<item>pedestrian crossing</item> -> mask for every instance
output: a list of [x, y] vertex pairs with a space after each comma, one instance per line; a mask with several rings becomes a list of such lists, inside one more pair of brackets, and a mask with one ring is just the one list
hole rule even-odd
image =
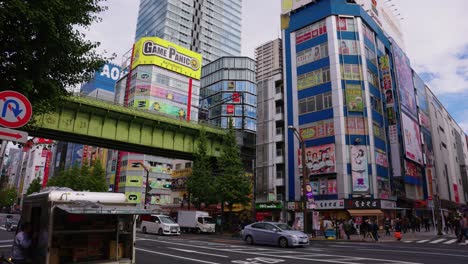
[[406, 243], [425, 244], [440, 244], [449, 245], [453, 244], [465, 246], [468, 245], [468, 242], [457, 243], [458, 238], [436, 238], [435, 239], [431, 239], [411, 240], [404, 240], [401, 242]]

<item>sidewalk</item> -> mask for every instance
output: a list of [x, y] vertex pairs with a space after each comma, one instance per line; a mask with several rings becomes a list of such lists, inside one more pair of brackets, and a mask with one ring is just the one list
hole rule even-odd
[[[423, 231], [419, 232], [414, 232], [414, 233], [410, 231], [406, 233], [402, 233], [402, 237], [401, 241], [407, 241], [428, 240], [440, 238], [448, 238], [452, 237], [455, 238], [455, 234], [446, 234], [439, 236], [432, 230], [428, 232]], [[318, 236], [314, 238], [312, 237], [309, 239], [312, 241], [329, 241], [352, 242], [374, 242], [369, 236], [364, 240], [362, 239], [362, 235], [351, 235], [350, 240], [344, 239], [337, 239], [339, 240], [331, 239], [327, 239], [323, 236]], [[391, 236], [386, 236], [384, 231], [379, 233], [379, 242], [398, 242], [394, 236], [394, 232], [391, 232]]]

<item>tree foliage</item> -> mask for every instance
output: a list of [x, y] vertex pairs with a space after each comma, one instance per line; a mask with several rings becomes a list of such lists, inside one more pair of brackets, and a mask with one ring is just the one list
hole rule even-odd
[[232, 205], [236, 203], [247, 204], [250, 200], [248, 196], [251, 192], [251, 186], [249, 177], [246, 176], [243, 168], [243, 164], [240, 155], [240, 149], [237, 143], [235, 132], [232, 125], [232, 122], [229, 122], [229, 129], [223, 140], [222, 151], [221, 155], [218, 160], [218, 165], [221, 173], [215, 177], [216, 181], [217, 191], [219, 201], [227, 203], [231, 209]]
[[88, 29], [91, 24], [101, 20], [97, 15], [108, 8], [100, 4], [106, 0], [42, 0], [38, 1], [22, 0], [0, 1], [0, 90], [13, 90], [21, 92], [32, 102], [35, 113], [42, 113], [52, 109], [60, 100], [64, 96], [68, 95], [66, 88], [76, 85], [90, 78], [96, 69], [102, 66], [108, 58], [104, 58], [94, 50], [100, 44], [85, 40], [85, 35], [78, 30]]
[[9, 188], [5, 188], [0, 191], [0, 206], [10, 206], [14, 204], [17, 200], [17, 189], [13, 187], [7, 187]]
[[47, 186], [66, 187], [70, 188], [76, 191], [84, 191], [105, 192], [108, 190], [105, 177], [105, 172], [99, 160], [98, 159], [92, 168], [86, 165], [82, 165], [81, 168], [75, 165], [70, 169], [66, 170], [60, 172], [58, 176], [49, 179]]
[[193, 202], [197, 208], [200, 208], [201, 203], [205, 203], [207, 205], [217, 202], [216, 199], [216, 194], [217, 192], [212, 172], [212, 168], [210, 158], [207, 153], [207, 147], [208, 143], [206, 133], [206, 132], [203, 128], [201, 129], [192, 170], [192, 174], [187, 180], [187, 188], [189, 192]]
[[27, 195], [40, 191], [42, 187], [42, 178], [40, 177], [36, 177], [38, 178], [33, 179], [29, 186], [27, 190]]

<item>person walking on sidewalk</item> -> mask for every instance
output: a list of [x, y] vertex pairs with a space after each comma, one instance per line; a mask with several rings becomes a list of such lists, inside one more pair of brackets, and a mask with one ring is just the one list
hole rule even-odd
[[379, 227], [376, 220], [375, 219], [371, 221], [369, 225], [370, 226], [370, 230], [369, 231], [371, 235], [371, 239], [372, 238], [376, 241], [374, 242], [378, 242], [378, 233]]
[[385, 235], [387, 236], [391, 236], [390, 230], [391, 226], [391, 222], [389, 218], [386, 218], [384, 222], [384, 227], [386, 232]]
[[460, 228], [461, 230], [458, 241], [456, 242], [461, 243], [463, 239], [464, 236], [465, 238], [465, 244], [468, 244], [468, 214], [464, 214], [466, 215], [464, 217], [460, 219]]
[[394, 233], [395, 238], [399, 241], [401, 241], [402, 237], [401, 230], [402, 232], [402, 228], [401, 221], [398, 219], [396, 219], [395, 224], [395, 235]]

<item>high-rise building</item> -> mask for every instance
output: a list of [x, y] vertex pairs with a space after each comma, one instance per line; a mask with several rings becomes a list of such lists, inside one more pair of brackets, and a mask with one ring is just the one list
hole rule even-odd
[[[128, 74], [117, 82], [116, 87], [115, 102], [126, 106], [164, 115], [183, 121], [198, 121], [201, 67], [201, 55], [163, 39], [155, 37], [142, 37], [135, 44], [133, 50], [133, 57], [128, 59]], [[144, 200], [146, 182], [145, 173], [149, 173], [148, 185], [151, 187], [151, 191], [147, 197], [146, 204], [154, 208], [171, 204], [174, 200], [171, 196], [170, 186], [173, 163], [172, 159], [120, 151], [116, 154], [109, 155], [111, 164], [111, 171], [108, 175], [109, 185], [115, 190], [125, 193], [130, 200], [138, 203]]]
[[264, 44], [256, 48], [255, 52], [256, 60], [257, 84], [257, 126], [256, 149], [256, 181], [255, 196], [256, 204], [269, 203], [274, 203], [281, 204], [281, 206], [257, 206], [257, 208], [267, 208], [265, 209], [257, 209], [258, 215], [255, 217], [260, 221], [264, 219], [277, 220], [281, 218], [280, 213], [282, 204], [285, 200], [285, 139], [285, 123], [284, 100], [282, 61], [282, 43], [281, 39], [275, 39]]
[[[318, 228], [316, 220], [323, 217], [346, 218], [350, 216], [382, 216], [393, 217], [405, 215], [432, 218], [430, 201], [438, 197], [448, 202], [434, 203], [448, 210], [464, 203], [461, 175], [466, 175], [466, 144], [463, 132], [448, 114], [433, 96], [423, 82], [411, 68], [410, 60], [405, 53], [398, 17], [392, 13], [388, 2], [371, 0], [307, 0], [303, 1], [283, 0], [282, 14], [286, 127], [292, 126], [300, 135], [289, 129], [286, 136], [286, 193], [288, 202], [298, 201], [306, 197], [314, 211], [314, 228]], [[306, 156], [301, 158], [301, 148], [304, 143]], [[303, 182], [307, 195], [303, 196]], [[295, 211], [290, 210], [289, 220]], [[310, 210], [307, 218], [312, 219]]]
[[203, 65], [215, 60], [220, 57], [225, 56], [239, 56], [241, 51], [241, 14], [242, 0], [141, 0], [139, 10], [135, 39], [136, 41], [145, 36], [153, 36], [161, 38], [183, 47], [202, 54], [203, 56]]
[[241, 148], [242, 158], [247, 172], [253, 172], [253, 160], [255, 157], [255, 140], [257, 112], [257, 90], [255, 72], [255, 61], [247, 57], [222, 57], [206, 65], [202, 69], [202, 74], [200, 94], [200, 108], [207, 110], [207, 122], [222, 128], [228, 128], [228, 123], [231, 118], [233, 126], [237, 133], [238, 143]]

